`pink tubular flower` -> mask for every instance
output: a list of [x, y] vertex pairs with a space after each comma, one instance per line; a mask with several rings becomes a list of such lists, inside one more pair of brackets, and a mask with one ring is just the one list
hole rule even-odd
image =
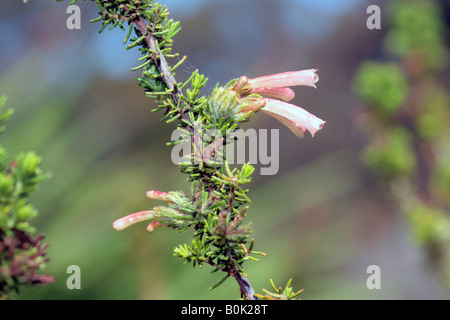
[[136, 223], [147, 220], [154, 219], [155, 215], [153, 210], [148, 210], [150, 211], [143, 211], [134, 213], [121, 218], [117, 220], [113, 223], [113, 228], [118, 231], [124, 230], [126, 228]]
[[323, 128], [325, 123], [326, 122], [311, 114], [302, 108], [282, 101], [266, 98], [264, 99], [266, 105], [259, 110], [274, 117], [285, 125], [298, 137], [303, 137], [307, 129], [313, 137], [317, 131]]
[[265, 76], [260, 77], [252, 79], [249, 79], [247, 85], [252, 89], [267, 87], [286, 87], [302, 85], [306, 86], [310, 86], [316, 88], [315, 83], [317, 83], [319, 79], [318, 75], [316, 73], [318, 69], [310, 69], [308, 70], [294, 71]]
[[[156, 207], [151, 210], [138, 212], [128, 215], [117, 220], [113, 224], [113, 228], [118, 231], [124, 230], [126, 228], [136, 223], [143, 221], [150, 220], [154, 220], [147, 227], [147, 232], [152, 232], [167, 224], [161, 223], [157, 220], [161, 218], [161, 212], [162, 208], [171, 209], [164, 207]], [[178, 196], [176, 192], [165, 192], [153, 190], [149, 190], [146, 194], [147, 197], [151, 199], [166, 201], [164, 202], [176, 203]]]
[[295, 94], [293, 90], [289, 88], [279, 87], [263, 87], [259, 88], [251, 89], [250, 93], [253, 94], [257, 94], [262, 96], [281, 100], [285, 101], [289, 101], [293, 99], [295, 96]]

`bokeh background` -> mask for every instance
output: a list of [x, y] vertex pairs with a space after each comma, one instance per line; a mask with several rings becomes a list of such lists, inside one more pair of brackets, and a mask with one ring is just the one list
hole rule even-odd
[[[249, 262], [244, 266], [255, 289], [270, 288], [269, 277], [281, 286], [292, 276], [294, 289], [305, 289], [301, 299], [446, 299], [445, 289], [430, 267], [423, 249], [412, 239], [408, 225], [394, 203], [380, 190], [377, 178], [361, 161], [361, 152], [367, 140], [357, 121], [358, 100], [351, 85], [359, 64], [368, 59], [385, 59], [382, 43], [389, 26], [387, 1], [339, 0], [226, 0], [164, 0], [175, 19], [181, 21], [182, 31], [175, 39], [175, 50], [189, 58], [177, 73], [177, 79], [183, 79], [195, 68], [211, 79], [203, 92], [207, 95], [215, 85], [243, 75], [251, 77], [293, 70], [319, 68], [318, 89], [297, 88], [294, 102], [328, 122], [313, 140], [309, 135], [301, 141], [274, 119], [258, 114], [245, 127], [280, 128], [280, 170], [276, 176], [261, 176], [256, 173], [250, 186], [252, 203], [248, 219], [252, 220], [256, 249], [268, 254], [257, 262]], [[190, 231], [180, 233], [166, 228], [149, 235], [141, 223], [121, 232], [112, 230], [113, 220], [130, 213], [150, 208], [155, 204], [144, 196], [147, 190], [188, 190], [185, 178], [170, 160], [170, 148], [165, 145], [174, 127], [159, 122], [161, 114], [150, 113], [155, 104], [142, 93], [129, 69], [137, 64], [138, 51], [126, 51], [122, 42], [125, 34], [118, 29], [98, 34], [99, 24], [90, 24], [89, 20], [97, 17], [96, 5], [79, 1], [82, 17], [81, 30], [67, 30], [66, 25], [68, 2], [28, 0], [3, 2], [0, 13], [0, 93], [8, 96], [8, 106], [16, 110], [1, 138], [10, 155], [31, 149], [44, 158], [43, 169], [53, 174], [53, 178], [43, 183], [32, 199], [41, 214], [33, 222], [49, 244], [47, 273], [55, 276], [55, 283], [24, 289], [17, 299], [237, 299], [238, 285], [231, 279], [212, 292], [207, 289], [223, 276], [209, 273], [209, 267], [193, 269], [171, 254], [175, 246], [189, 241]], [[366, 7], [376, 3], [382, 8], [382, 30], [368, 30]], [[81, 267], [81, 290], [68, 290], [66, 268], [74, 264]], [[374, 264], [381, 267], [381, 290], [368, 290], [366, 268]], [[443, 14], [448, 17], [448, 1], [440, 1], [447, 9]]]

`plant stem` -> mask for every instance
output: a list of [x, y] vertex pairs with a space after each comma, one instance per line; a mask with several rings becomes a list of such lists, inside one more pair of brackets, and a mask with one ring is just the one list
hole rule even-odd
[[[131, 22], [134, 23], [142, 35], [146, 35], [145, 40], [146, 44], [153, 52], [157, 52], [157, 54], [152, 54], [152, 59], [157, 67], [163, 78], [165, 84], [169, 90], [173, 90], [171, 96], [174, 103], [178, 108], [181, 117], [185, 120], [189, 121], [188, 110], [179, 107], [179, 103], [184, 103], [180, 98], [181, 93], [176, 85], [176, 81], [164, 56], [157, 48], [155, 38], [149, 30], [148, 25], [140, 16], [134, 16]], [[236, 266], [233, 264], [228, 270], [222, 269], [222, 270], [235, 278], [239, 286], [240, 291], [246, 300], [258, 300], [255, 296], [255, 292], [250, 283], [247, 277], [246, 277], [239, 272]], [[213, 192], [213, 191], [208, 178], [204, 176], [204, 180], [207, 184], [209, 191], [210, 196]], [[195, 127], [187, 125], [186, 129], [191, 133], [196, 133]], [[231, 211], [233, 201], [234, 193], [231, 191], [230, 206], [229, 210]], [[222, 139], [214, 145], [218, 147], [216, 144], [222, 144], [224, 139]]]
[[229, 271], [228, 273], [235, 278], [239, 285], [241, 293], [242, 293], [246, 300], [258, 300], [255, 296], [255, 292], [250, 283], [247, 277], [238, 272], [236, 268], [233, 268], [235, 269]]
[[[148, 47], [153, 51], [159, 54], [152, 54], [152, 59], [155, 63], [159, 70], [163, 78], [163, 80], [168, 89], [173, 91], [171, 95], [174, 103], [178, 108], [179, 106], [181, 93], [175, 85], [176, 81], [172, 73], [164, 55], [160, 51], [157, 47], [155, 39], [152, 34], [148, 29], [147, 23], [139, 16], [136, 16], [132, 21], [136, 26], [139, 30], [142, 35], [147, 34], [145, 38], [146, 43]], [[184, 109], [179, 110], [181, 118], [188, 121], [189, 117], [187, 111]], [[187, 130], [192, 133], [194, 132], [194, 128], [191, 126], [187, 126]]]

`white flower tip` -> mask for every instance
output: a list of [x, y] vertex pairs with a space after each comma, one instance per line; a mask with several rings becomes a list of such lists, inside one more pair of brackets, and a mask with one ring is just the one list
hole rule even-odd
[[313, 138], [314, 138], [315, 134], [322, 129], [323, 129], [323, 128], [326, 123], [326, 121], [320, 120], [320, 122], [318, 124], [316, 129], [315, 130], [311, 130], [310, 132]]
[[116, 231], [120, 231], [124, 229], [124, 225], [123, 221], [120, 221], [120, 219], [118, 220], [113, 223], [113, 227]]
[[125, 229], [130, 225], [129, 221], [123, 218], [116, 220], [113, 224], [113, 228], [117, 231], [121, 231]]
[[317, 88], [315, 84], [319, 81], [319, 77], [317, 73], [318, 69], [310, 69], [306, 70], [303, 70], [291, 73], [296, 75], [295, 76], [296, 80], [291, 84], [293, 85], [302, 85], [309, 86], [315, 88]]
[[313, 71], [313, 76], [312, 87], [316, 88], [316, 85], [315, 85], [319, 80], [319, 76], [316, 72], [319, 70], [317, 69], [311, 69], [312, 73]]

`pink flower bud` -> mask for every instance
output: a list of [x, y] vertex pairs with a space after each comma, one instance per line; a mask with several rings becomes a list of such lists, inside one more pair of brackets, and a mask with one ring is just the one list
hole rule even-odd
[[273, 116], [284, 124], [292, 131], [298, 136], [302, 137], [305, 131], [308, 130], [313, 137], [317, 131], [321, 130], [326, 122], [311, 114], [305, 110], [297, 106], [284, 102], [277, 100], [267, 98], [263, 100], [266, 101], [266, 106], [259, 110]]
[[161, 224], [161, 223], [157, 221], [154, 221], [148, 225], [146, 229], [149, 232], [153, 232], [163, 226], [163, 224]]
[[300, 85], [309, 86], [316, 88], [315, 83], [318, 83], [319, 77], [316, 73], [317, 69], [308, 69], [310, 70], [294, 71], [264, 76], [248, 80], [248, 84], [251, 89], [266, 87], [287, 87]]
[[248, 83], [249, 79], [245, 76], [242, 76], [237, 82], [233, 88], [232, 90], [233, 90], [240, 93], [243, 89]]
[[248, 112], [256, 112], [262, 108], [266, 105], [266, 101], [263, 100], [265, 99], [260, 99], [256, 100], [250, 100], [250, 104], [244, 108], [243, 108], [238, 112], [244, 114]]
[[147, 190], [146, 196], [151, 199], [160, 200], [168, 202], [170, 201], [170, 194], [165, 192], [159, 191], [149, 190], [148, 192]]
[[113, 223], [113, 228], [118, 231], [124, 230], [126, 228], [138, 222], [148, 220], [156, 218], [155, 217], [154, 211], [150, 210], [151, 211], [144, 211], [131, 214], [121, 218], [117, 220]]

